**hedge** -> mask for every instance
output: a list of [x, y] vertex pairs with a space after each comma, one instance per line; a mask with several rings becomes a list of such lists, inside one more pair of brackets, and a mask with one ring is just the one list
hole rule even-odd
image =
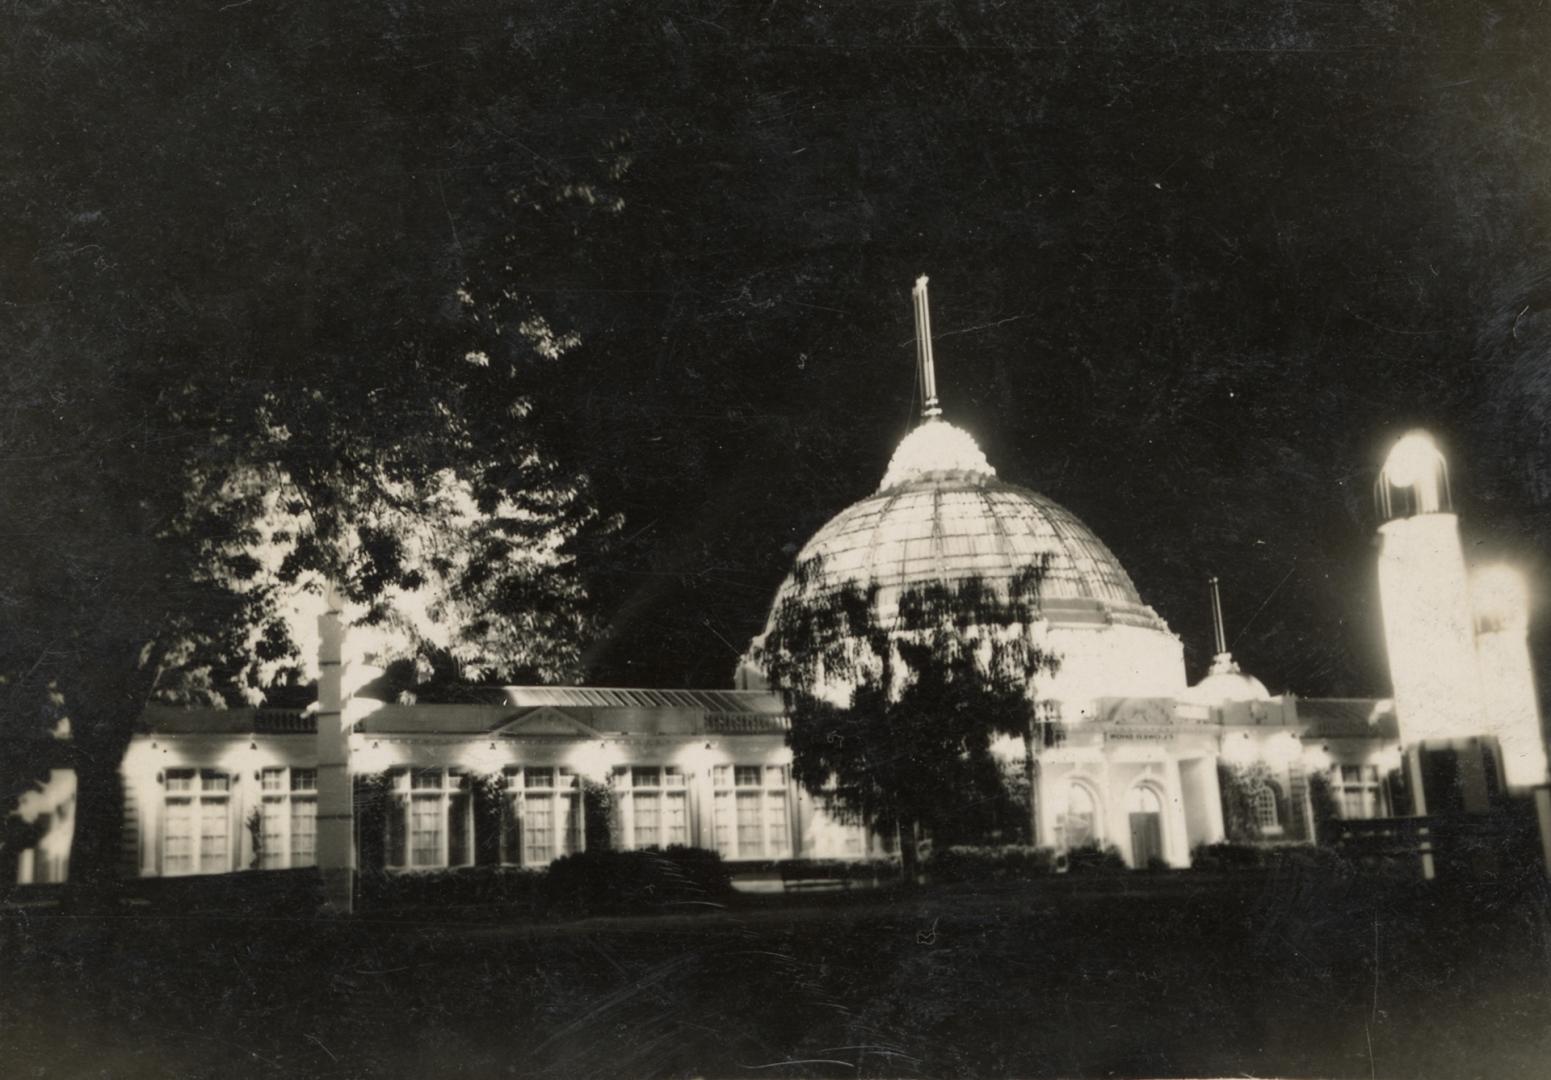
[[1022, 845], [992, 846], [965, 846], [949, 847], [935, 851], [926, 864], [927, 874], [931, 879], [945, 883], [1026, 880], [1046, 876], [1056, 871], [1056, 854], [1051, 848]]
[[718, 852], [674, 845], [664, 849], [590, 851], [562, 857], [550, 865], [544, 885], [546, 909], [551, 915], [566, 916], [722, 907], [731, 890], [731, 878]]

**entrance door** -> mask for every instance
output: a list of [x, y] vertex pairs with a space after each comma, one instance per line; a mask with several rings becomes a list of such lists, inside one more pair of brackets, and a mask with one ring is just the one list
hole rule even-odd
[[1156, 792], [1147, 787], [1136, 787], [1128, 794], [1127, 805], [1129, 816], [1132, 862], [1133, 868], [1144, 869], [1155, 859], [1161, 861], [1164, 857], [1161, 804]]

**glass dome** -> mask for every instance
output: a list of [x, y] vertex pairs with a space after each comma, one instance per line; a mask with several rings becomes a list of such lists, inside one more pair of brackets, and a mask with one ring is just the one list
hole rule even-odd
[[[889, 618], [902, 589], [935, 581], [950, 585], [977, 576], [991, 585], [1005, 584], [1026, 568], [1049, 558], [1039, 602], [1051, 625], [1122, 623], [1168, 632], [1162, 620], [1141, 599], [1131, 579], [1112, 552], [1079, 519], [1057, 503], [1033, 491], [999, 480], [969, 434], [939, 419], [918, 426], [900, 443], [878, 492], [847, 508], [822, 527], [797, 554], [796, 566], [820, 570], [817, 581], [807, 581], [809, 594], [854, 584], [879, 586], [879, 616]], [[784, 583], [772, 608], [772, 617], [785, 599], [799, 590], [795, 574]]]

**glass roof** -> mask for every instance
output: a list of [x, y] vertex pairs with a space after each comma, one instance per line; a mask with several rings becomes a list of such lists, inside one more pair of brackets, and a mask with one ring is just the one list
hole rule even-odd
[[[1149, 624], [1163, 625], [1141, 600], [1131, 579], [1110, 550], [1076, 516], [1042, 495], [982, 474], [942, 473], [889, 487], [841, 512], [811, 539], [796, 558], [799, 566], [820, 558], [825, 581], [837, 586], [844, 582], [875, 583], [881, 588], [880, 607], [892, 608], [902, 588], [934, 581], [953, 582], [976, 576], [992, 583], [1003, 582], [1048, 555], [1050, 561], [1041, 599], [1093, 601], [1094, 606], [1147, 614]], [[777, 605], [794, 587], [789, 578], [777, 598]]]

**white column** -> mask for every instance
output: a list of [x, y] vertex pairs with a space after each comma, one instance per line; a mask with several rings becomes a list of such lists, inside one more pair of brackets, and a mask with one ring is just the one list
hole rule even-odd
[[1178, 759], [1171, 755], [1167, 761], [1165, 773], [1166, 797], [1172, 805], [1167, 807], [1164, 827], [1166, 831], [1165, 848], [1165, 857], [1170, 866], [1178, 868], [1188, 868], [1190, 864], [1190, 841], [1187, 828], [1184, 800], [1184, 786]]
[[345, 715], [343, 598], [331, 585], [326, 594], [326, 612], [319, 617], [319, 710], [317, 716], [317, 757], [318, 783], [316, 831], [317, 863], [323, 876], [325, 909], [338, 914], [352, 913], [355, 866], [353, 799], [348, 722]]
[[1226, 835], [1222, 797], [1217, 759], [1213, 757], [1202, 758], [1203, 780], [1203, 788], [1207, 801], [1210, 836], [1209, 843], [1220, 843], [1226, 839]]

